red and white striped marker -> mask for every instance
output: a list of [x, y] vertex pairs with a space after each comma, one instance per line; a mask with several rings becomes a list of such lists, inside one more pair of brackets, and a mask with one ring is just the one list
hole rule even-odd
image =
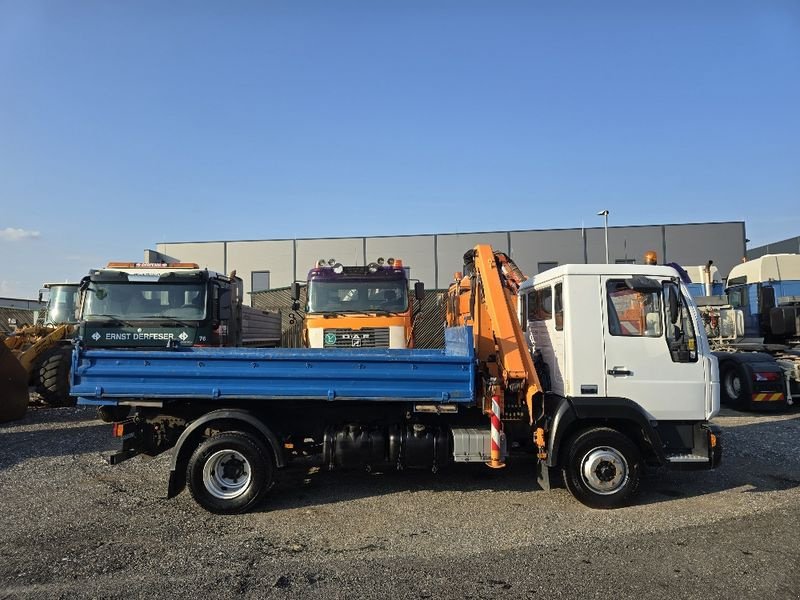
[[503, 428], [501, 419], [502, 411], [499, 395], [492, 395], [492, 406], [490, 415], [491, 427], [491, 436], [490, 459], [486, 464], [492, 468], [501, 468], [505, 466], [502, 454], [502, 448]]

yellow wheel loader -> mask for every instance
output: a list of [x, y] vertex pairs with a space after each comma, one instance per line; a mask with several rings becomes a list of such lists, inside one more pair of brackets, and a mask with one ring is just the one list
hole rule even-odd
[[0, 423], [22, 418], [26, 412], [29, 399], [29, 388], [33, 386], [45, 402], [53, 406], [62, 406], [71, 404], [69, 393], [69, 372], [71, 360], [71, 348], [70, 339], [75, 328], [75, 305], [78, 293], [78, 284], [46, 284], [41, 294], [49, 292], [49, 300], [44, 319], [38, 324], [19, 328], [9, 336], [0, 335]]

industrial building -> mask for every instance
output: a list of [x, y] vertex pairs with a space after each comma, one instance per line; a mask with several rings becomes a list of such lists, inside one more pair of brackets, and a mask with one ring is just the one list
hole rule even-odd
[[785, 253], [800, 254], [800, 236], [790, 238], [786, 239], [750, 249], [747, 250], [747, 256], [748, 260], [758, 258], [766, 254], [776, 254]]
[[[509, 254], [526, 274], [534, 274], [560, 264], [573, 263], [603, 263], [606, 259], [605, 232], [603, 227], [586, 228], [481, 232], [335, 238], [165, 242], [158, 243], [155, 250], [145, 250], [145, 261], [150, 262], [173, 260], [198, 263], [202, 267], [225, 273], [235, 270], [244, 281], [246, 293], [285, 287], [296, 281], [302, 281], [319, 259], [333, 259], [344, 264], [364, 265], [381, 257], [401, 258], [410, 270], [410, 276], [423, 282], [427, 288], [445, 289], [453, 279], [453, 273], [462, 269], [464, 252], [479, 243], [487, 243]], [[609, 263], [639, 263], [647, 250], [657, 250], [660, 262], [674, 262], [684, 265], [700, 265], [712, 259], [723, 275], [745, 257], [745, 225], [742, 221], [608, 227]]]
[[7, 334], [11, 333], [15, 330], [17, 326], [30, 325], [34, 323], [37, 314], [44, 306], [36, 300], [10, 298], [0, 297], [0, 333]]

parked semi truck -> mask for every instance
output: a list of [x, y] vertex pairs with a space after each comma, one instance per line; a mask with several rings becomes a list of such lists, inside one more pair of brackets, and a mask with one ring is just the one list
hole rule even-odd
[[[213, 512], [230, 513], [248, 511], [265, 498], [276, 474], [298, 455], [318, 454], [324, 467], [335, 469], [439, 469], [453, 463], [480, 462], [499, 469], [516, 453], [535, 451], [539, 482], [548, 488], [552, 475], [560, 471], [569, 490], [588, 507], [613, 508], [631, 500], [645, 464], [709, 470], [719, 463], [722, 449], [718, 431], [709, 422], [719, 408], [718, 368], [687, 290], [671, 267], [624, 265], [569, 265], [550, 270], [521, 285], [515, 270], [488, 246], [480, 244], [467, 254], [463, 280], [453, 290], [444, 349], [283, 348], [259, 349], [177, 347], [131, 351], [95, 348], [79, 343], [73, 356], [72, 391], [81, 405], [135, 406], [136, 414], [112, 426], [123, 447], [110, 458], [115, 464], [140, 454], [156, 455], [172, 448], [168, 498], [187, 487], [198, 504]], [[547, 355], [551, 384], [542, 384], [531, 350]]]
[[40, 288], [39, 301], [47, 304], [34, 325], [19, 327], [8, 337], [0, 335], [0, 422], [22, 418], [26, 412], [29, 401], [29, 388], [33, 387], [44, 402], [54, 406], [62, 406], [75, 402], [69, 393], [69, 379], [68, 372], [71, 359], [71, 341], [76, 321], [76, 304], [78, 293], [78, 283], [49, 283]]
[[[345, 266], [335, 260], [319, 260], [315, 268], [309, 271], [307, 279], [307, 298], [303, 334], [304, 346], [312, 348], [413, 348], [413, 324], [424, 295], [424, 285], [418, 281], [414, 287], [414, 299], [410, 298], [408, 276], [401, 259], [379, 259], [365, 266]], [[293, 299], [299, 309], [300, 287], [297, 283], [293, 285]]]
[[80, 335], [85, 347], [109, 347], [128, 348], [178, 346], [277, 346], [280, 342], [280, 315], [254, 309], [243, 304], [243, 281], [234, 274], [227, 276], [201, 268], [196, 263], [136, 263], [110, 262], [105, 268], [92, 270], [81, 282]]
[[688, 267], [696, 286], [694, 293], [707, 334], [720, 364], [722, 402], [738, 408], [783, 408], [794, 403], [800, 395], [800, 254], [769, 254], [735, 266], [728, 276], [726, 289], [723, 294], [709, 269], [702, 267]]

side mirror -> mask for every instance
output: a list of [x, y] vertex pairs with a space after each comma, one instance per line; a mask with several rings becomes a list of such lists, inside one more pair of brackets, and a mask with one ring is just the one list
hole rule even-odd
[[677, 294], [674, 286], [670, 286], [668, 289], [668, 305], [670, 321], [672, 324], [676, 324], [678, 320], [679, 316], [679, 306]]
[[423, 282], [417, 281], [414, 286], [414, 292], [416, 300], [421, 301], [425, 298], [425, 287]]
[[299, 303], [300, 295], [300, 289], [301, 287], [299, 282], [293, 282], [291, 286], [291, 296], [294, 301]]

